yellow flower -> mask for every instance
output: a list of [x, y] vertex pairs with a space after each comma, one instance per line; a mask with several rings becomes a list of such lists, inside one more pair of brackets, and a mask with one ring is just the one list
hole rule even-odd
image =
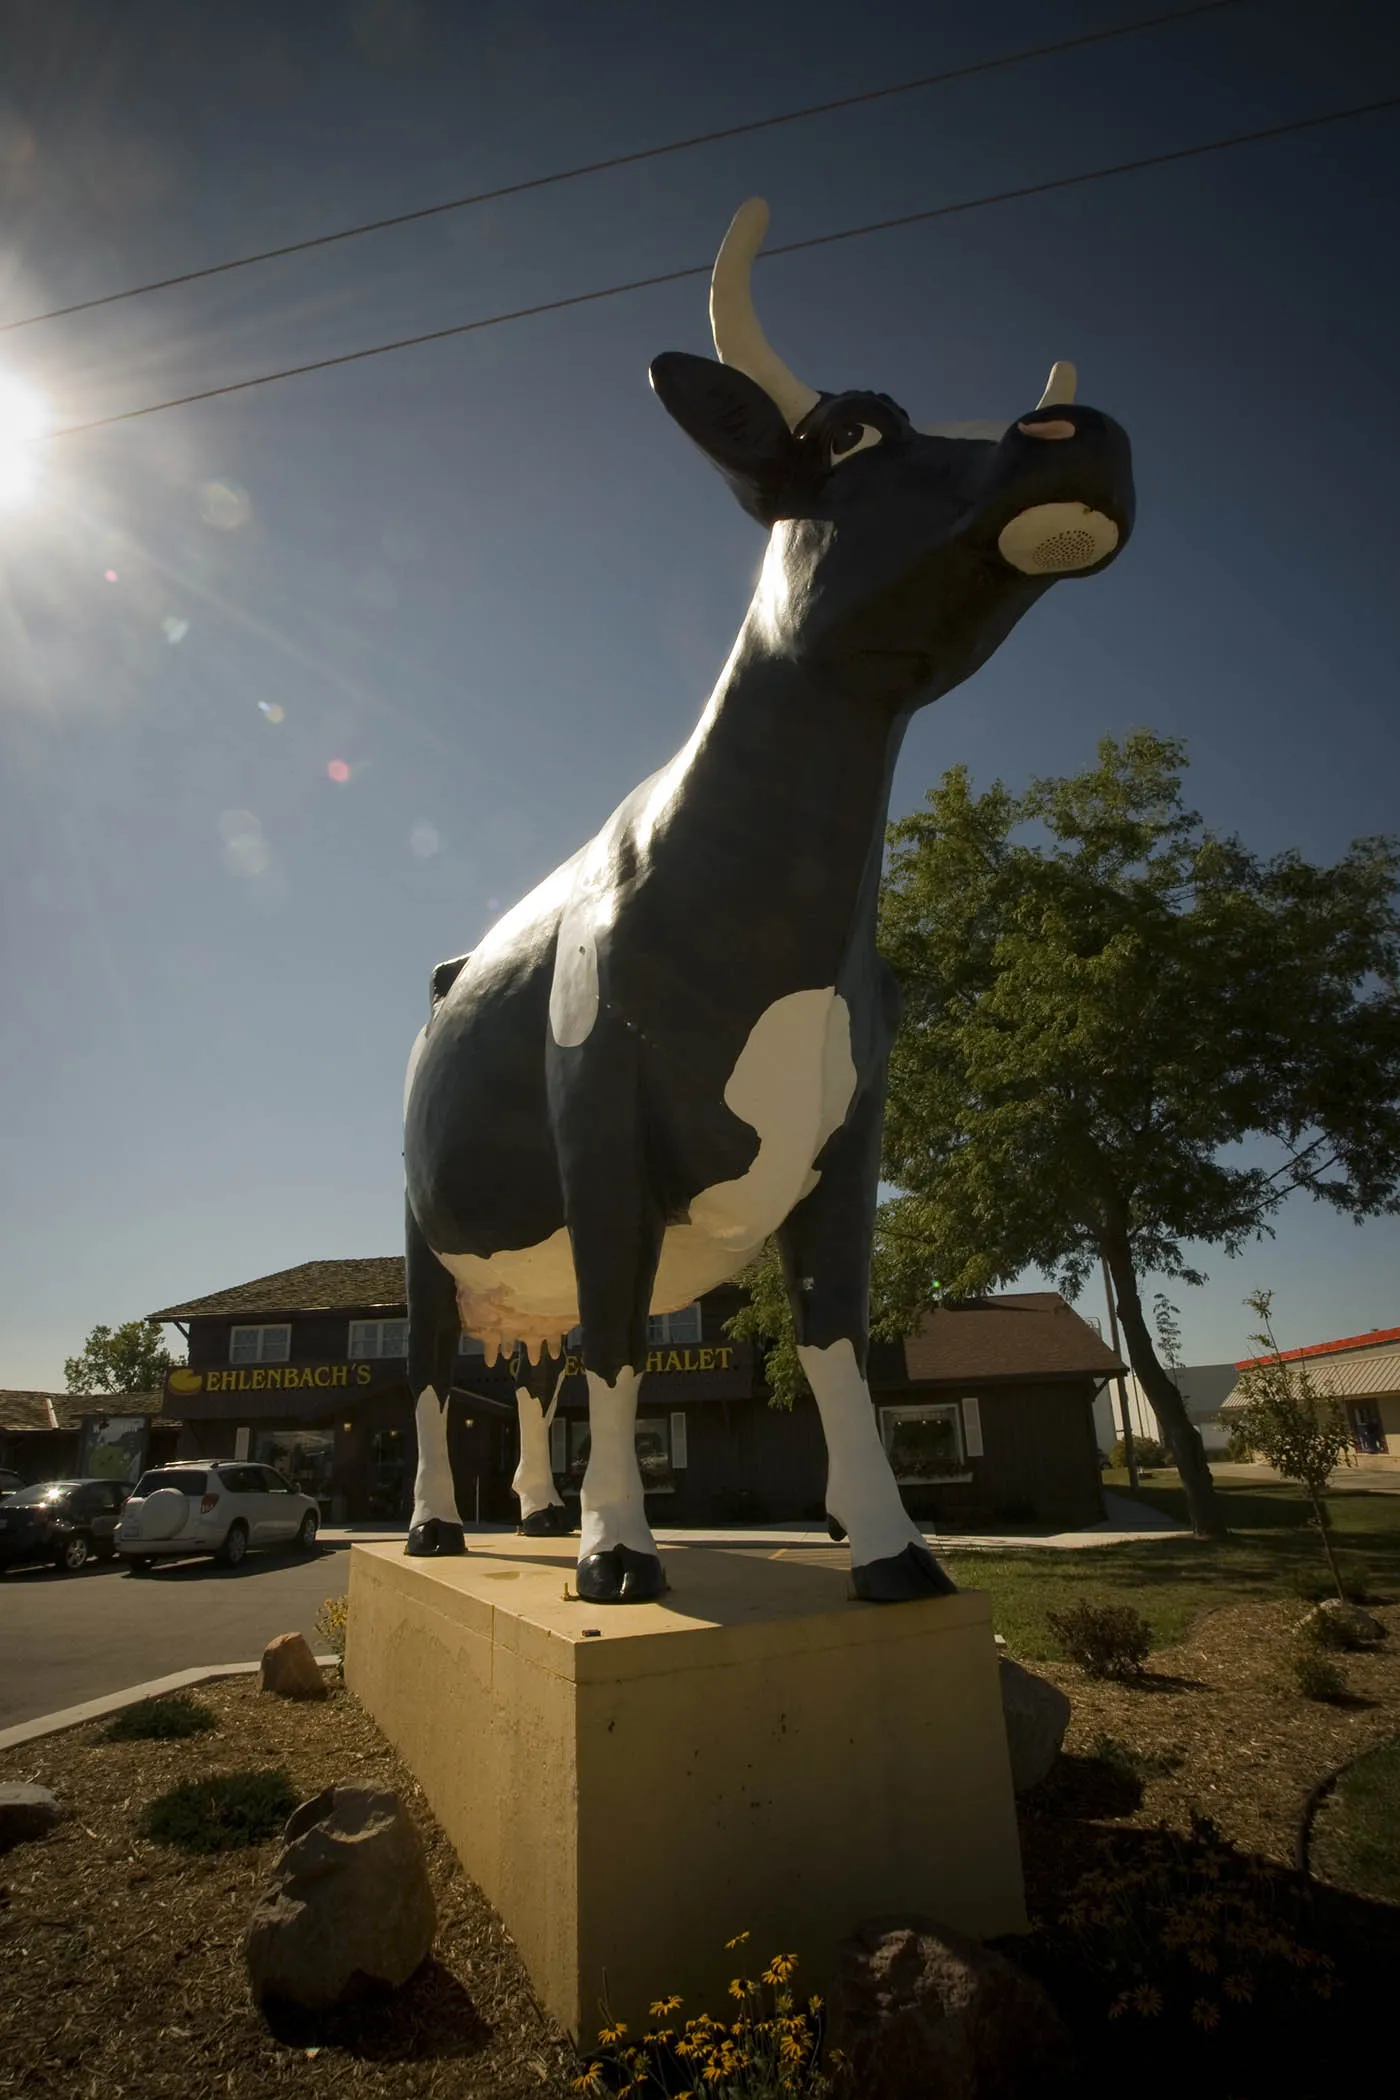
[[785, 1982], [791, 1977], [797, 1965], [797, 1955], [778, 1955], [773, 1958], [768, 1967], [763, 1973], [763, 1982], [770, 1986], [776, 1986]]
[[1145, 2017], [1152, 2017], [1162, 2013], [1164, 2001], [1162, 1994], [1156, 1987], [1144, 1984], [1137, 1987], [1132, 1995], [1134, 2004], [1139, 2014]]
[[680, 1995], [673, 1995], [667, 1998], [657, 2001], [650, 2006], [649, 2010], [653, 2016], [662, 2016], [678, 2008], [682, 2002]]
[[599, 2041], [604, 2047], [615, 2046], [627, 2033], [626, 2023], [618, 2022], [610, 2026], [606, 2026], [599, 2031]]
[[1195, 2003], [1192, 2014], [1193, 2022], [1207, 2031], [1213, 2030], [1220, 2023], [1220, 2012], [1218, 2006], [1208, 1999], [1200, 1998]]
[[1213, 1974], [1219, 1967], [1217, 1955], [1205, 1948], [1191, 1947], [1188, 1958], [1191, 1966], [1202, 1973]]
[[726, 1949], [732, 1949], [743, 1944], [750, 1936], [749, 1932], [745, 1930], [726, 1942]]
[[1223, 1988], [1227, 1996], [1240, 2003], [1247, 2003], [1252, 2000], [1254, 1989], [1253, 1980], [1245, 1974], [1227, 1976], [1223, 1983]]

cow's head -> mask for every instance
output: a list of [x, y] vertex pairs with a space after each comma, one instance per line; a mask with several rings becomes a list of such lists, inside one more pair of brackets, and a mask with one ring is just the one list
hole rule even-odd
[[769, 219], [766, 204], [753, 198], [738, 211], [718, 255], [712, 282], [711, 317], [719, 363], [677, 352], [661, 356], [651, 367], [651, 383], [667, 410], [721, 472], [748, 513], [773, 531], [755, 611], [782, 652], [853, 675], [887, 697], [932, 697], [970, 674], [1053, 580], [1100, 572], [1120, 551], [1132, 529], [1133, 495], [1128, 439], [1111, 417], [1074, 403], [1075, 368], [1057, 362], [1038, 405], [1010, 424], [956, 424], [922, 430], [886, 395], [857, 391], [818, 393], [797, 379], [769, 347], [753, 309], [749, 272]]

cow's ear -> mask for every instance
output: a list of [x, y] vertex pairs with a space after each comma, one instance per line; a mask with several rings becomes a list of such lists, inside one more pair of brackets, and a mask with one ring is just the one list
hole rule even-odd
[[651, 386], [670, 415], [724, 476], [744, 509], [766, 527], [791, 511], [806, 477], [804, 455], [775, 402], [758, 384], [743, 373], [716, 361], [673, 351], [659, 356], [650, 367]]

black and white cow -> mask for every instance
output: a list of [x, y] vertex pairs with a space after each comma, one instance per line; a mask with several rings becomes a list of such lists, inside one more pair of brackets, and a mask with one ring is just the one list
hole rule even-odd
[[[657, 396], [771, 536], [754, 599], [715, 689], [684, 748], [630, 794], [594, 838], [489, 930], [472, 954], [435, 972], [433, 1014], [414, 1048], [405, 1095], [409, 1364], [420, 1446], [409, 1554], [463, 1553], [443, 1416], [460, 1331], [539, 1360], [580, 1324], [592, 1439], [582, 1494], [578, 1594], [597, 1603], [655, 1599], [665, 1580], [646, 1514], [633, 1437], [648, 1312], [679, 1308], [734, 1275], [770, 1235], [778, 1235], [804, 1364], [828, 1444], [827, 1509], [849, 1535], [856, 1594], [889, 1602], [952, 1588], [901, 1503], [866, 1387], [868, 1277], [888, 1054], [898, 1019], [898, 994], [875, 949], [876, 904], [891, 775], [910, 714], [972, 674], [1057, 577], [1101, 571], [1127, 540], [1133, 508], [1129, 445], [1118, 424], [1074, 402], [1074, 368], [1057, 363], [1039, 405], [1013, 424], [918, 430], [887, 395], [813, 392], [780, 363], [759, 329], [748, 282], [768, 210], [753, 199], [737, 213], [715, 264], [710, 310], [719, 362], [670, 352], [650, 368]], [[570, 1529], [550, 1474], [547, 1414], [520, 1378], [521, 1462], [515, 1481], [527, 1533]]]

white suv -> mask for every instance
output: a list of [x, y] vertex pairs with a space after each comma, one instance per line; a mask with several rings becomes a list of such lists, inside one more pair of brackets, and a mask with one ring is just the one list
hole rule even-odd
[[316, 1501], [294, 1489], [275, 1469], [254, 1463], [229, 1461], [214, 1463], [176, 1463], [145, 1472], [124, 1506], [115, 1539], [117, 1553], [136, 1570], [148, 1569], [156, 1557], [212, 1553], [224, 1566], [237, 1567], [252, 1546], [293, 1544], [307, 1552], [315, 1549], [320, 1510]]

